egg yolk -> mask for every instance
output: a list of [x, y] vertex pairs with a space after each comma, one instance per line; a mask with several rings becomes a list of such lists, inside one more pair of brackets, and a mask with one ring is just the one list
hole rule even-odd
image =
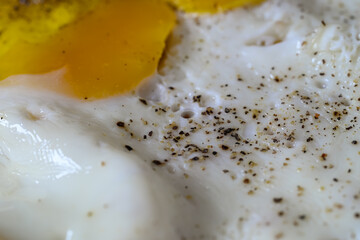
[[[41, 74], [62, 68], [66, 71], [58, 84], [56, 91], [81, 98], [103, 98], [126, 92], [134, 87], [142, 80], [155, 72], [165, 46], [165, 40], [173, 27], [176, 19], [175, 14], [167, 4], [159, 1], [143, 0], [113, 0], [104, 1], [96, 6], [93, 11], [88, 13], [67, 26], [60, 27], [55, 33], [45, 39], [27, 41], [26, 37], [19, 37], [16, 42], [12, 44], [6, 52], [0, 55], [0, 79], [19, 74]], [[22, 24], [26, 27], [31, 25]], [[68, 17], [66, 21], [72, 18]]]
[[[19, 40], [34, 43], [43, 41], [58, 31], [62, 26], [69, 24], [95, 8], [100, 0], [79, 0], [75, 1], [67, 0], [60, 1], [56, 0], [31, 0], [26, 1], [22, 0], [2, 0], [0, 6], [0, 54], [4, 53], [12, 47]], [[34, 4], [37, 2], [42, 4]]]
[[256, 4], [263, 2], [265, 0], [171, 0], [171, 2], [177, 6], [177, 7], [186, 12], [205, 13], [214, 13], [223, 11], [238, 7]]
[[[104, 98], [127, 92], [137, 86], [139, 82], [155, 73], [165, 47], [165, 41], [175, 24], [176, 19], [175, 12], [170, 6], [171, 4], [187, 12], [206, 13], [212, 13], [240, 6], [259, 3], [263, 0], [75, 0], [29, 0], [25, 1], [13, 0], [6, 0], [0, 7], [0, 12], [8, 14], [0, 14], [0, 80], [8, 79], [0, 84], [7, 85], [18, 84], [49, 89], [67, 95], [83, 99], [95, 99]], [[10, 81], [11, 76], [42, 74], [34, 78], [16, 78], [16, 81]], [[58, 70], [56, 75], [43, 75]]]

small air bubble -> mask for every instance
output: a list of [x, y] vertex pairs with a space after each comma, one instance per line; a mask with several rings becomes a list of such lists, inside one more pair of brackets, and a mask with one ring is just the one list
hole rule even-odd
[[295, 143], [293, 142], [287, 142], [286, 145], [287, 148], [294, 148], [295, 147]]
[[167, 171], [171, 174], [174, 174], [176, 171], [174, 167], [169, 167], [171, 166], [167, 167]]
[[194, 116], [194, 112], [190, 110], [188, 110], [183, 112], [182, 111], [181, 117], [185, 118], [186, 119], [192, 118]]
[[360, 41], [360, 33], [356, 35], [356, 40]]
[[174, 112], [176, 112], [180, 110], [180, 104], [174, 104], [171, 106], [171, 110]]
[[274, 135], [274, 133], [271, 129], [267, 128], [264, 129], [264, 134], [270, 135]]
[[350, 101], [346, 99], [341, 102], [341, 103], [345, 106], [347, 107], [351, 105]]
[[317, 81], [315, 84], [317, 88], [322, 89], [326, 89], [327, 87], [327, 81]]

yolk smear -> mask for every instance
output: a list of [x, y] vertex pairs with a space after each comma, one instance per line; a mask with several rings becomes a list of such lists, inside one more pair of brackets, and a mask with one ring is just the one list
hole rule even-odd
[[238, 7], [249, 5], [258, 4], [264, 1], [265, 0], [171, 0], [171, 2], [177, 6], [177, 7], [186, 12], [203, 13], [214, 13], [228, 10], [233, 8]]
[[62, 27], [54, 34], [43, 41], [26, 41], [26, 36], [22, 39], [17, 39], [6, 52], [0, 55], [0, 79], [4, 79], [10, 76], [18, 74], [40, 74], [64, 68], [64, 77], [57, 81], [56, 86], [60, 86], [56, 91], [80, 98], [103, 98], [126, 92], [133, 88], [142, 80], [155, 72], [164, 47], [166, 38], [175, 24], [176, 19], [175, 14], [166, 3], [160, 1], [144, 0], [112, 0], [104, 1], [95, 8], [95, 10], [79, 19], [74, 23]]

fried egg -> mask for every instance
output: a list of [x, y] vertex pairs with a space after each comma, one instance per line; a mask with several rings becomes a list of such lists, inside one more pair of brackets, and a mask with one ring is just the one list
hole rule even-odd
[[69, 14], [51, 15], [51, 24], [29, 32], [18, 30], [28, 26], [20, 20], [0, 19], [12, 22], [14, 26], [3, 29], [3, 49], [0, 53], [0, 129], [0, 235], [5, 240], [34, 239], [38, 240], [147, 239], [151, 240], [242, 239], [360, 239], [360, 233], [360, 156], [360, 143], [358, 117], [360, 109], [359, 86], [360, 28], [357, 14], [360, 4], [357, 0], [321, 0], [213, 1], [150, 1], [109, 1], [103, 5], [97, 1], [89, 1], [88, 9], [78, 10], [78, 6], [55, 1], [54, 10]]

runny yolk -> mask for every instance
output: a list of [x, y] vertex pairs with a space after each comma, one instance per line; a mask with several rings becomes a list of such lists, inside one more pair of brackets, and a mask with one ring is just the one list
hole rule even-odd
[[203, 13], [214, 13], [223, 11], [242, 6], [258, 4], [264, 1], [265, 0], [169, 0], [175, 5], [182, 10], [186, 12]]
[[[104, 98], [127, 92], [137, 86], [139, 82], [155, 73], [165, 47], [165, 41], [175, 24], [176, 19], [175, 11], [170, 8], [169, 3], [186, 12], [205, 13], [212, 13], [250, 4], [256, 4], [264, 0], [66, 0], [62, 1], [54, 0], [47, 0], [36, 5], [36, 1], [27, 1], [25, 5], [18, 0], [9, 0], [4, 4], [0, 6], [0, 11], [8, 13], [0, 16], [0, 80], [8, 79], [0, 83], [0, 85], [18, 84], [46, 88], [67, 95], [83, 99], [95, 99]], [[28, 77], [10, 77], [26, 73]], [[55, 71], [53, 75], [44, 74]], [[27, 74], [40, 74], [35, 76]]]
[[[45, 41], [35, 42], [29, 42], [25, 40], [19, 40], [8, 49], [5, 53], [0, 55], [0, 80], [16, 74], [40, 74], [64, 68], [64, 74], [56, 84], [56, 91], [80, 98], [103, 98], [126, 92], [135, 87], [142, 80], [155, 72], [164, 47], [166, 38], [175, 24], [175, 14], [167, 4], [159, 1], [145, 0], [111, 0], [102, 2], [94, 10], [73, 23], [63, 27]], [[43, 83], [51, 88], [52, 82]]]

